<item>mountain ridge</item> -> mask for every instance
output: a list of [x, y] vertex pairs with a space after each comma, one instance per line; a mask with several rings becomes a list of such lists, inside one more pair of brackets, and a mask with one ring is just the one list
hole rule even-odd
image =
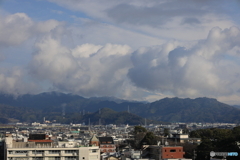
[[[127, 111], [143, 118], [151, 119], [155, 121], [174, 122], [219, 122], [240, 123], [240, 109], [231, 106], [220, 102], [213, 98], [201, 97], [193, 99], [187, 98], [177, 98], [179, 97], [169, 98], [167, 97], [151, 103], [147, 103], [141, 102], [120, 100], [114, 101], [105, 97], [101, 98], [85, 98], [77, 95], [54, 92], [49, 93], [43, 93], [36, 95], [30, 95], [28, 94], [16, 97], [0, 94], [0, 103], [6, 106], [12, 106], [16, 108], [16, 110], [20, 109], [25, 108], [27, 114], [25, 115], [29, 118], [20, 117], [19, 120], [24, 120], [29, 121], [42, 119], [40, 118], [45, 117], [51, 120], [56, 119], [64, 122], [62, 118], [63, 112], [67, 115], [75, 114], [74, 115], [75, 120], [80, 121], [84, 113], [93, 113], [97, 111], [102, 108], [108, 108], [118, 112], [122, 112]], [[27, 111], [27, 109], [31, 109], [31, 113]], [[21, 114], [25, 114], [25, 112], [20, 111]], [[69, 122], [71, 118], [68, 115]], [[5, 116], [2, 117], [10, 116], [6, 114]], [[39, 114], [35, 114], [36, 111]]]

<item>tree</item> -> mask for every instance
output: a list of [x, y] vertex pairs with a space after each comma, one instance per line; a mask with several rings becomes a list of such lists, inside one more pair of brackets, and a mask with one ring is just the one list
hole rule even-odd
[[134, 129], [134, 135], [138, 134], [139, 133], [143, 133], [147, 132], [146, 128], [145, 128], [141, 126], [135, 126]]
[[157, 140], [158, 140], [156, 136], [155, 136], [153, 132], [147, 132], [144, 138], [142, 139], [141, 144], [144, 145], [142, 144], [151, 145], [156, 145], [157, 144]]
[[169, 128], [164, 128], [164, 136], [166, 137], [170, 135], [170, 133]]
[[147, 132], [146, 128], [145, 128], [141, 126], [135, 126], [134, 128], [134, 132], [133, 133], [135, 138], [134, 142], [135, 140], [135, 148], [139, 149], [140, 147], [141, 149], [141, 143]]

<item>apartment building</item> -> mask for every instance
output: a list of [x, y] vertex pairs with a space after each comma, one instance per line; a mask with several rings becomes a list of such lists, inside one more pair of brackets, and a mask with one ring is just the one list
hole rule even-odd
[[70, 145], [68, 141], [64, 146], [62, 141], [61, 144], [50, 142], [50, 140], [42, 139], [44, 140], [31, 140], [20, 142], [18, 142], [14, 141], [12, 137], [6, 137], [5, 140], [5, 151], [4, 160], [100, 160], [100, 151], [98, 146], [89, 147], [87, 146], [81, 146], [80, 147], [78, 143], [71, 142], [71, 144]]

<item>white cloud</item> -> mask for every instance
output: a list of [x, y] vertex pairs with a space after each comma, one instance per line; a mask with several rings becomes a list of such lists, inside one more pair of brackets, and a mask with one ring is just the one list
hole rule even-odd
[[[0, 59], [1, 63], [0, 70], [0, 91], [8, 93], [28, 93], [32, 87], [34, 91], [36, 86], [33, 82], [38, 84], [47, 82], [51, 89], [79, 94], [83, 96], [115, 96], [127, 99], [153, 100], [166, 96], [195, 97], [202, 96], [219, 97], [223, 100], [229, 97], [233, 100], [239, 94], [240, 84], [238, 80], [240, 75], [240, 68], [239, 64], [240, 58], [240, 32], [238, 28], [229, 26], [237, 26], [237, 22], [231, 17], [230, 10], [224, 6], [225, 2], [197, 1], [185, 0], [181, 2], [173, 0], [159, 1], [155, 0], [145, 1], [146, 0], [120, 1], [104, 0], [100, 2], [95, 0], [83, 0], [79, 1], [73, 0], [66, 1], [60, 0], [48, 0], [62, 6], [80, 12], [73, 15], [75, 22], [62, 22], [52, 19], [45, 21], [34, 21], [25, 13], [18, 13], [0, 16]], [[28, 68], [29, 73], [26, 72], [24, 66], [6, 67], [17, 62], [17, 58], [9, 60], [12, 55], [19, 55], [23, 60], [30, 51], [33, 59], [25, 60], [24, 64], [30, 60]], [[33, 86], [28, 89], [25, 84], [28, 82]], [[51, 10], [61, 15], [61, 10]], [[69, 13], [65, 9], [64, 16]], [[228, 28], [223, 30], [219, 28]]]
[[35, 22], [29, 17], [24, 13], [17, 13], [13, 14], [4, 16], [0, 16], [0, 46], [3, 47], [19, 45], [20, 44], [32, 37], [41, 34], [39, 33], [44, 33], [48, 32], [53, 29], [57, 26], [62, 25], [62, 23], [55, 20], [50, 20], [43, 22]]
[[37, 86], [32, 82], [27, 82], [25, 81], [26, 75], [25, 71], [21, 68], [17, 67], [12, 67], [14, 68], [0, 68], [0, 92], [3, 93], [16, 95], [16, 96], [20, 94], [35, 93], [37, 90]]
[[[176, 96], [185, 97], [193, 97], [204, 96], [217, 97], [221, 95], [226, 95], [237, 94], [240, 87], [240, 83], [237, 79], [240, 74], [240, 67], [239, 63], [240, 57], [239, 53], [233, 54], [227, 52], [229, 51], [234, 52], [233, 48], [240, 47], [240, 30], [235, 27], [231, 27], [231, 28], [223, 30], [219, 28], [214, 28], [210, 31], [207, 39], [201, 41], [189, 49], [181, 48], [177, 47], [170, 43], [165, 46], [143, 48], [138, 50], [133, 53], [132, 58], [134, 67], [130, 69], [128, 75], [135, 84], [137, 86], [150, 90], [157, 91], [162, 93], [169, 92]], [[169, 45], [173, 45], [167, 52], [163, 53], [164, 49]]]
[[30, 33], [29, 31], [33, 24], [32, 20], [25, 14], [23, 13], [17, 13], [15, 14], [6, 16], [6, 17], [1, 16], [0, 19], [0, 46], [3, 45], [8, 45], [6, 46], [13, 45], [17, 45], [28, 39], [31, 35], [31, 31]]
[[19, 94], [32, 93], [38, 91], [38, 85], [35, 84], [28, 75], [24, 67], [29, 60], [25, 60], [31, 56], [28, 54], [32, 52], [28, 50], [32, 48], [32, 47], [33, 41], [43, 34], [49, 31], [58, 26], [63, 24], [54, 20], [51, 20], [43, 22], [36, 22], [34, 21], [24, 13], [17, 13], [13, 14], [4, 14], [0, 16], [0, 62], [1, 60], [0, 67], [0, 92], [5, 93], [17, 95]]
[[130, 60], [130, 54], [131, 48], [126, 45], [121, 45], [107, 44], [103, 46], [96, 45], [90, 44], [84, 44], [76, 47], [72, 49], [65, 46], [57, 39], [55, 39], [51, 34], [44, 37], [36, 43], [37, 51], [34, 55], [29, 67], [30, 69], [30, 74], [34, 76], [35, 78], [44, 80], [48, 80], [57, 90], [75, 93], [85, 96], [109, 96], [116, 95], [118, 91], [122, 86], [126, 78], [127, 71], [131, 65]]
[[228, 28], [236, 24], [235, 23], [230, 9], [225, 5], [235, 6], [239, 4], [236, 0], [231, 3], [227, 3], [223, 0], [219, 1], [199, 1], [185, 0], [181, 1], [171, 0], [163, 1], [153, 0], [149, 1], [139, 0], [129, 1], [125, 0], [119, 1], [105, 0], [101, 1], [93, 0], [89, 1], [85, 0], [78, 1], [72, 0], [67, 1], [61, 0], [48, 0], [62, 6], [87, 15], [91, 19], [95, 21], [103, 21], [123, 29], [133, 30], [136, 32], [140, 32], [146, 35], [163, 39], [196, 40], [203, 39], [210, 29], [217, 26], [223, 28]]

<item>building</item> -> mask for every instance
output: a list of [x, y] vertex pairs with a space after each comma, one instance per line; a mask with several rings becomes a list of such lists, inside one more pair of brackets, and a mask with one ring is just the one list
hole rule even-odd
[[61, 145], [57, 143], [49, 142], [49, 140], [46, 141], [45, 139], [39, 140], [41, 139], [35, 140], [31, 139], [31, 140], [19, 142], [14, 141], [12, 137], [6, 137], [5, 140], [5, 151], [4, 160], [84, 160], [100, 160], [100, 151], [98, 146], [89, 147], [81, 146], [80, 147], [78, 143], [70, 143], [73, 145]]
[[187, 134], [172, 134], [172, 137], [168, 138], [168, 140], [169, 140], [176, 143], [191, 143], [200, 144], [201, 142], [201, 138], [189, 138], [189, 135]]
[[182, 146], [165, 146], [151, 145], [147, 145], [145, 146], [144, 146], [142, 155], [143, 155], [144, 158], [149, 158], [157, 160], [168, 160], [175, 159], [179, 160], [180, 159], [184, 159], [183, 157], [185, 153]]
[[94, 135], [93, 136], [90, 140], [90, 145], [95, 146], [99, 146], [100, 145], [99, 142], [98, 138]]
[[183, 151], [183, 147], [181, 146], [165, 146], [161, 148], [162, 152], [161, 150], [162, 156], [161, 154], [162, 159], [176, 158], [180, 159], [184, 157], [182, 156], [186, 153], [184, 152]]
[[116, 147], [115, 145], [112, 137], [98, 137], [99, 140], [100, 150], [101, 153], [112, 153], [116, 152]]

